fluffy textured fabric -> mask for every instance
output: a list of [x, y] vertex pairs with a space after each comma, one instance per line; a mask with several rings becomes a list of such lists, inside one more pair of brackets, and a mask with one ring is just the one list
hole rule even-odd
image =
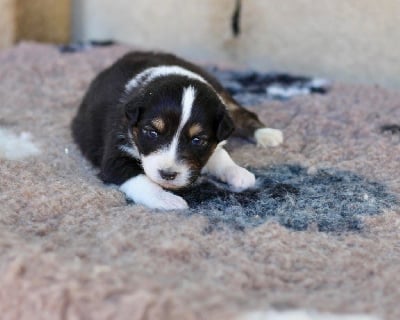
[[313, 94], [323, 94], [329, 91], [330, 83], [326, 79], [300, 76], [294, 76], [283, 73], [262, 72], [252, 71], [236, 71], [220, 69], [216, 67], [207, 68], [224, 86], [236, 100], [245, 105], [253, 105], [263, 103], [269, 99], [280, 99], [285, 100], [297, 96]]
[[[152, 211], [139, 206], [127, 205], [123, 195], [113, 187], [105, 187], [96, 177], [97, 172], [81, 155], [71, 138], [70, 122], [91, 79], [101, 70], [129, 49], [121, 46], [89, 50], [79, 53], [63, 54], [49, 46], [26, 43], [0, 53], [0, 127], [17, 136], [26, 131], [41, 153], [19, 160], [0, 159], [0, 311], [3, 319], [240, 319], [259, 311], [277, 310], [283, 313], [298, 309], [323, 314], [364, 314], [390, 320], [400, 319], [400, 291], [397, 279], [400, 272], [400, 210], [394, 199], [400, 192], [399, 166], [400, 160], [400, 136], [397, 129], [400, 119], [400, 93], [377, 87], [333, 84], [328, 94], [296, 97], [285, 101], [267, 101], [252, 107], [267, 125], [284, 130], [286, 140], [281, 147], [264, 149], [237, 141], [230, 142], [231, 155], [240, 165], [255, 168], [257, 174], [266, 184], [262, 201], [277, 205], [275, 210], [259, 212], [260, 223], [239, 213], [239, 224], [231, 214], [226, 223], [223, 216], [213, 224], [209, 214], [195, 208], [185, 213]], [[349, 221], [339, 213], [343, 208], [352, 215]], [[321, 206], [313, 206], [313, 197], [317, 197]]]
[[322, 231], [333, 231], [338, 232], [350, 230], [358, 230], [362, 228], [361, 216], [382, 213], [386, 209], [392, 208], [400, 203], [395, 195], [388, 192], [385, 186], [357, 175], [349, 171], [340, 171], [332, 169], [321, 169], [314, 172], [310, 172], [298, 165], [285, 165], [266, 168], [249, 168], [257, 177], [257, 188], [239, 193], [230, 192], [223, 184], [210, 180], [200, 183], [195, 187], [181, 193], [189, 203], [192, 214], [200, 214], [209, 217], [208, 230], [212, 230], [224, 223], [242, 231], [246, 227], [258, 226], [270, 219], [295, 230], [305, 230], [310, 228]]

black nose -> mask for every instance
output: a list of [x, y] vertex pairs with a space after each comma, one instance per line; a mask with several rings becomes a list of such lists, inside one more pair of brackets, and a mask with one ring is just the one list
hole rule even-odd
[[179, 173], [165, 170], [159, 170], [160, 176], [165, 180], [174, 180], [178, 174]]

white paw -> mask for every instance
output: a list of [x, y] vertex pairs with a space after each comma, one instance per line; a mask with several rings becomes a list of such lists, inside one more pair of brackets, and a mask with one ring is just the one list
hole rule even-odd
[[188, 209], [189, 207], [187, 203], [182, 197], [178, 196], [166, 191], [162, 190], [157, 196], [157, 197], [153, 199], [146, 204], [145, 205], [149, 207], [154, 209], [169, 210], [179, 210]]
[[225, 182], [230, 185], [233, 189], [235, 191], [239, 192], [254, 186], [256, 181], [254, 174], [250, 172], [246, 169], [236, 165], [237, 166], [232, 166], [225, 169], [223, 180]]
[[180, 210], [188, 208], [188, 204], [183, 198], [172, 193], [164, 190], [157, 184], [152, 181], [143, 173], [128, 180], [120, 186], [120, 190], [125, 193], [128, 198], [133, 200], [135, 203], [143, 205], [153, 209], [170, 210]]
[[281, 130], [269, 128], [262, 128], [256, 130], [254, 136], [256, 140], [258, 146], [265, 147], [274, 147], [279, 145], [282, 144], [283, 140], [283, 134]]

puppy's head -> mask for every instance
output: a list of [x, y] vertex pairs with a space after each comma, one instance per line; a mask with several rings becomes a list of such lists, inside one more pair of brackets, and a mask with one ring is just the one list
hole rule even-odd
[[206, 163], [218, 144], [229, 137], [234, 129], [233, 123], [224, 105], [213, 89], [207, 84], [178, 77], [171, 76], [155, 80], [135, 92], [126, 105], [125, 109], [133, 139], [139, 152], [143, 168], [147, 176], [156, 183], [167, 189], [178, 189], [186, 187], [193, 183], [200, 174], [201, 170]]

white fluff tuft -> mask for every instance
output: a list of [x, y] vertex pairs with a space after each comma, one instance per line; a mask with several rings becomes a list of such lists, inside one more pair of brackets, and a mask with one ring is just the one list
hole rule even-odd
[[11, 160], [19, 160], [31, 156], [33, 156], [39, 153], [39, 149], [31, 140], [31, 134], [26, 132], [22, 132], [19, 136], [7, 130], [0, 128], [0, 158]]
[[377, 317], [368, 315], [358, 315], [356, 314], [352, 315], [348, 315], [332, 314], [312, 312], [304, 310], [295, 310], [293, 311], [269, 311], [265, 312], [261, 311], [250, 312], [238, 318], [237, 320], [380, 320]]

